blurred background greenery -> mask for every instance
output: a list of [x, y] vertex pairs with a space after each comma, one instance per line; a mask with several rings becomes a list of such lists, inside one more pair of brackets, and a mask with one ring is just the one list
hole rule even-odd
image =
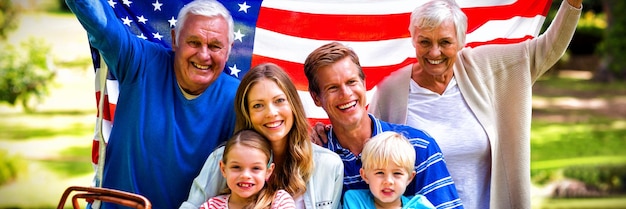
[[[94, 78], [86, 36], [82, 28], [61, 0], [0, 0], [0, 73], [0, 208], [54, 208], [65, 188], [72, 185], [90, 185], [92, 172], [90, 160], [91, 142], [95, 121]], [[534, 86], [531, 140], [531, 176], [533, 183], [533, 208], [626, 208], [626, 101], [626, 60], [616, 56], [626, 53], [626, 14], [626, 2], [619, 0], [584, 0], [584, 13], [567, 54]], [[555, 0], [545, 23], [549, 23], [561, 1]]]

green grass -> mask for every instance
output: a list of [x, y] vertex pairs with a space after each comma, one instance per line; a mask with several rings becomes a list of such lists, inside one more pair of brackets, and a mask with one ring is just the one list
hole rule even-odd
[[[626, 99], [626, 83], [620, 82], [606, 84], [577, 79], [550, 77], [544, 77], [535, 84], [533, 98], [546, 100], [552, 107], [533, 110], [534, 114], [531, 126], [531, 178], [536, 185], [545, 185], [550, 182], [563, 179], [563, 169], [574, 166], [595, 165], [626, 165], [626, 116], [613, 113], [611, 110], [603, 111], [591, 108], [565, 108], [555, 104], [571, 98], [581, 99], [586, 101], [595, 100], [600, 100], [609, 106], [618, 107], [624, 103], [617, 103]], [[562, 199], [555, 199], [549, 198], [542, 200], [539, 208], [545, 209], [622, 208], [626, 208], [626, 200], [624, 196], [617, 197]]]
[[568, 96], [575, 93], [577, 98], [587, 98], [591, 97], [600, 98], [610, 98], [618, 96], [626, 96], [626, 82], [622, 81], [618, 81], [610, 83], [601, 83], [588, 80], [584, 80], [573, 78], [567, 78], [544, 76], [534, 84], [535, 87], [540, 87], [540, 90], [534, 89], [534, 95], [546, 95], [551, 97]]
[[78, 146], [74, 147], [71, 147], [64, 149], [59, 153], [59, 157], [51, 158], [38, 161], [45, 167], [59, 175], [64, 178], [68, 178], [80, 176], [87, 174], [93, 173], [93, 168], [89, 156], [91, 156], [91, 146]]
[[55, 66], [59, 68], [76, 69], [88, 69], [91, 67], [92, 63], [92, 59], [89, 57], [81, 57], [83, 58], [78, 58], [73, 60], [65, 61], [55, 61]]
[[93, 132], [93, 130], [88, 124], [84, 124], [74, 123], [60, 129], [50, 129], [34, 127], [31, 127], [23, 125], [7, 125], [0, 128], [0, 138], [7, 140], [19, 140], [17, 141], [29, 140], [37, 138], [44, 138], [58, 136], [81, 136], [87, 133]]
[[626, 208], [626, 196], [614, 196], [616, 197], [594, 198], [585, 198], [563, 199], [548, 199], [543, 201], [542, 209], [592, 209], [622, 209]]
[[578, 157], [562, 159], [552, 160], [536, 161], [532, 161], [531, 166], [531, 170], [557, 169], [571, 166], [586, 165], [611, 164], [626, 164], [626, 156], [595, 156], [591, 157]]
[[559, 123], [539, 121], [533, 121], [531, 127], [531, 161], [540, 161], [590, 157], [601, 156], [619, 156], [626, 157], [624, 150], [626, 147], [626, 128], [623, 127], [626, 121], [609, 120], [602, 118], [592, 118], [591, 120], [571, 123], [567, 122], [563, 123]]
[[[579, 163], [584, 164], [593, 161], [597, 163], [621, 161], [626, 157], [624, 150], [626, 146], [626, 115], [615, 114], [610, 110], [598, 110], [598, 107], [580, 108], [566, 108], [559, 106], [555, 106], [545, 109], [535, 109], [531, 126], [531, 159], [534, 169], [559, 167], [558, 163], [567, 166]], [[620, 102], [626, 100], [626, 82], [599, 83], [578, 79], [545, 76], [534, 84], [533, 99], [542, 99], [551, 104], [566, 98], [577, 98], [585, 102], [601, 100], [601, 104], [596, 106], [609, 106], [623, 110], [625, 104]], [[594, 160], [583, 160], [585, 158]]]
[[[93, 111], [46, 111], [48, 112], [30, 113], [0, 113], [0, 141], [9, 144], [17, 144], [40, 143], [42, 144], [31, 148], [38, 149], [45, 148], [46, 144], [58, 144], [52, 141], [59, 141], [68, 144], [66, 148], [62, 148], [57, 151], [42, 156], [30, 157], [29, 162], [42, 164], [47, 168], [65, 177], [73, 177], [86, 174], [94, 171], [90, 164], [91, 148], [91, 144], [88, 140], [93, 132], [94, 125], [83, 119], [93, 117]], [[82, 144], [71, 141], [78, 138]], [[7, 147], [0, 147], [0, 150], [7, 150]], [[73, 143], [80, 146], [72, 146]]]
[[21, 141], [45, 138], [52, 138], [58, 136], [82, 136], [93, 132], [94, 124], [88, 124], [76, 119], [88, 115], [93, 115], [94, 111], [87, 111], [83, 112], [77, 111], [68, 111], [60, 112], [56, 112], [48, 112], [32, 113], [28, 114], [24, 113], [14, 114], [0, 114], [1, 119], [0, 120], [0, 140], [17, 141]]
[[[0, 208], [55, 208], [63, 190], [71, 185], [79, 185], [86, 186], [90, 185], [90, 176], [94, 173], [91, 164], [91, 140], [95, 119], [94, 110], [75, 111], [57, 110], [28, 114], [14, 111], [0, 112], [0, 152], [11, 153], [7, 158], [17, 159], [24, 164], [17, 172], [17, 178], [12, 179], [4, 184], [0, 184]], [[1, 104], [0, 109], [9, 109]]]

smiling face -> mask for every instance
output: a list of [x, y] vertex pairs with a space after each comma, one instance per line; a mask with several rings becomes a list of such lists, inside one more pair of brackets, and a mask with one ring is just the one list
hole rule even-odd
[[226, 161], [220, 161], [220, 168], [222, 175], [226, 178], [227, 184], [231, 191], [231, 201], [242, 203], [253, 201], [249, 198], [256, 194], [264, 187], [266, 180], [270, 177], [274, 167], [272, 163], [268, 169], [268, 165], [269, 158], [261, 150], [254, 148], [237, 144], [235, 144], [225, 156]]
[[387, 208], [391, 206], [402, 207], [401, 197], [405, 191], [407, 186], [411, 182], [416, 172], [408, 173], [405, 167], [392, 163], [391, 162], [388, 166], [377, 168], [360, 169], [361, 178], [369, 185], [369, 188], [374, 197], [375, 205]]
[[[201, 94], [211, 83], [217, 79], [224, 69], [228, 56], [230, 48], [228, 40], [228, 25], [225, 19], [221, 16], [209, 17], [199, 15], [189, 14], [180, 31], [178, 40], [172, 39], [172, 48], [175, 52], [175, 59], [174, 68], [177, 80], [180, 86], [188, 93], [195, 95]], [[176, 37], [174, 30], [171, 37]]]
[[452, 67], [457, 58], [457, 54], [460, 49], [455, 27], [451, 20], [447, 20], [437, 27], [431, 30], [416, 28], [414, 32], [413, 45], [415, 46], [416, 54], [419, 63], [424, 71], [425, 72], [431, 75], [436, 76], [444, 75], [452, 72]]
[[294, 118], [291, 106], [284, 91], [272, 80], [264, 78], [257, 81], [250, 89], [247, 95], [248, 107], [250, 118], [253, 128], [267, 138], [272, 144], [281, 143], [287, 143], [287, 135], [293, 126]]
[[321, 107], [326, 111], [333, 126], [339, 125], [346, 127], [355, 126], [365, 119], [369, 120], [368, 114], [366, 108], [366, 90], [364, 80], [361, 79], [358, 67], [348, 56], [334, 63], [320, 68], [316, 73], [317, 85], [319, 88], [319, 94], [311, 92], [312, 97], [316, 105]]

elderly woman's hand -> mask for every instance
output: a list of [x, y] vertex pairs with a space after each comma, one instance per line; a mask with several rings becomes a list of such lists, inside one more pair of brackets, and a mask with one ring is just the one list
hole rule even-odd
[[579, 9], [581, 8], [582, 4], [582, 0], [567, 0], [570, 5]]

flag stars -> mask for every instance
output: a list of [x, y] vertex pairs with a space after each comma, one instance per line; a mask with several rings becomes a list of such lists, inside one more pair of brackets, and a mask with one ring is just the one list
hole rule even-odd
[[238, 41], [243, 42], [242, 39], [245, 35], [246, 34], [242, 34], [240, 31], [240, 29], [239, 29], [234, 33], [235, 39], [236, 40], [240, 40]]
[[122, 18], [123, 24], [128, 26], [130, 27], [131, 25], [130, 24], [134, 21], [130, 19], [129, 19], [127, 15], [126, 17]]
[[175, 27], [177, 21], [174, 17], [173, 15], [171, 18], [171, 19], [168, 20], [170, 27]]
[[157, 0], [156, 1], [156, 2], [151, 4], [154, 6], [154, 10], [152, 11], [157, 11], [157, 10], [161, 11], [161, 7], [163, 4], [161, 3]]
[[247, 13], [247, 11], [250, 7], [249, 4], [248, 6], [244, 0], [243, 4], [238, 4], [239, 6], [239, 10], [237, 11], [244, 11], [242, 12]]
[[156, 39], [160, 40], [164, 37], [158, 32], [154, 33], [152, 33], [154, 39]]
[[137, 37], [142, 39], [146, 40], [147, 38], [142, 32], [139, 36], [138, 34]]
[[233, 66], [234, 67], [230, 67], [229, 66], [230, 72], [231, 70], [230, 75], [233, 75], [238, 78], [239, 71], [240, 72], [242, 71], [238, 69], [235, 63]]
[[108, 4], [113, 8], [115, 8], [115, 5], [118, 3], [113, 0], [108, 0]]
[[149, 20], [143, 17], [145, 16], [141, 15], [143, 16], [138, 16], [137, 18], [139, 23], [140, 22], [144, 24], [147, 24], [145, 23]]
[[130, 4], [134, 3], [133, 2], [129, 0], [124, 0], [122, 1], [124, 5], [127, 5], [127, 7], [130, 7]]

